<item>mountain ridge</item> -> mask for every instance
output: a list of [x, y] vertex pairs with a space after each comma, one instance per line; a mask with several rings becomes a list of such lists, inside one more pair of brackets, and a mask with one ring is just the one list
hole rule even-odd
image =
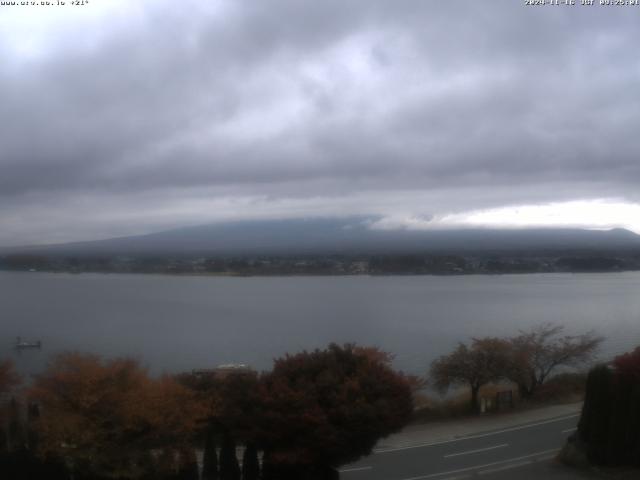
[[22, 253], [48, 255], [270, 255], [297, 254], [382, 254], [463, 252], [559, 250], [591, 250], [640, 249], [640, 235], [625, 229], [597, 230], [562, 228], [490, 229], [483, 228], [436, 230], [386, 230], [370, 228], [377, 218], [371, 217], [239, 221], [186, 227], [139, 235], [57, 244], [0, 248], [0, 255]]

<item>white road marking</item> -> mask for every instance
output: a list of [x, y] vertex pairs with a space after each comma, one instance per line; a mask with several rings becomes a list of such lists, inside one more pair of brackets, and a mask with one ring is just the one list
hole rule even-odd
[[479, 475], [484, 475], [508, 470], [532, 464], [536, 462], [553, 459], [556, 453], [549, 455], [541, 456], [531, 460], [526, 460], [508, 465], [479, 471]]
[[369, 466], [364, 466], [362, 467], [357, 467], [344, 469], [340, 469], [339, 472], [342, 473], [352, 472], [361, 471], [372, 470], [373, 467]]
[[446, 444], [473, 439], [481, 438], [524, 429], [566, 420], [580, 416], [581, 414], [577, 413], [568, 416], [535, 423], [512, 427], [497, 431], [463, 437], [444, 441], [411, 445], [400, 447], [374, 450], [375, 454], [384, 453], [388, 453], [392, 452], [426, 447]]
[[476, 453], [502, 448], [509, 446], [509, 444], [502, 444], [500, 445], [499, 445], [472, 450], [463, 452], [444, 455], [444, 458], [448, 458], [460, 456], [470, 454]]
[[480, 475], [485, 475], [499, 472], [509, 470], [511, 469], [529, 465], [532, 463], [531, 460], [526, 460], [518, 462], [504, 466], [501, 466], [488, 469], [482, 470], [477, 473]]
[[431, 478], [460, 473], [476, 470], [485, 469], [489, 467], [511, 463], [516, 463], [526, 459], [540, 456], [552, 453], [557, 453], [560, 449], [551, 449], [523, 456], [496, 462], [464, 468], [460, 469], [437, 473], [414, 477], [406, 478], [401, 480], [423, 480]]
[[562, 430], [561, 433], [567, 433], [572, 432], [578, 429], [576, 428], [578, 427], [573, 427], [573, 428]]

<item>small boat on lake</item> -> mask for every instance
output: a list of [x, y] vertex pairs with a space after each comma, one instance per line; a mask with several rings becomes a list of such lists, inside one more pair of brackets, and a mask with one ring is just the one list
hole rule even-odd
[[23, 341], [20, 336], [16, 338], [15, 347], [17, 349], [31, 349], [35, 348], [40, 349], [42, 346], [42, 342], [40, 341], [33, 342]]

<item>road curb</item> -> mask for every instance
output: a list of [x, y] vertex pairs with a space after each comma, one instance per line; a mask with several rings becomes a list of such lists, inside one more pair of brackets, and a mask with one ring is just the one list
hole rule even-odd
[[384, 439], [374, 449], [374, 453], [382, 453], [401, 449], [416, 448], [429, 445], [449, 442], [491, 434], [501, 431], [508, 431], [512, 429], [526, 428], [528, 426], [556, 421], [561, 419], [579, 415], [582, 407], [582, 402], [568, 405], [559, 405], [521, 412], [515, 412], [506, 416], [486, 417], [474, 417], [463, 421], [457, 420], [426, 423], [419, 426], [413, 425], [398, 433]]

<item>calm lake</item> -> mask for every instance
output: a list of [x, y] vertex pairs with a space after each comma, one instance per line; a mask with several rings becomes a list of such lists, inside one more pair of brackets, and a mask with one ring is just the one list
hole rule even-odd
[[[561, 323], [572, 333], [593, 329], [608, 338], [602, 349], [602, 356], [620, 353], [640, 343], [640, 273], [598, 274], [543, 274], [490, 276], [296, 277], [240, 278], [99, 274], [61, 274], [0, 272], [0, 358], [12, 357], [23, 373], [33, 373], [42, 368], [51, 354], [67, 350], [87, 351], [108, 356], [135, 356], [156, 372], [172, 372], [215, 366], [222, 363], [247, 363], [258, 369], [268, 369], [274, 357], [337, 342], [356, 342], [363, 345], [375, 345], [396, 354], [395, 367], [417, 374], [424, 373], [432, 359], [474, 336], [510, 335], [541, 322]], [[16, 337], [43, 341], [42, 351], [14, 351], [13, 346]]]

